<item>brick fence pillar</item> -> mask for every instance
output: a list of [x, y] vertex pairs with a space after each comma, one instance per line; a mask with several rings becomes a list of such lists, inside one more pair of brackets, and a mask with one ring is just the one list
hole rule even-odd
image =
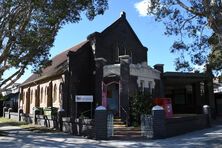
[[153, 126], [153, 138], [156, 139], [165, 138], [167, 133], [166, 134], [165, 118], [165, 114], [164, 109], [160, 106], [157, 105], [152, 108]]
[[7, 109], [7, 107], [3, 107], [3, 116], [5, 119], [5, 113]]
[[21, 114], [23, 113], [23, 109], [20, 108], [18, 111], [18, 121], [21, 121]]
[[34, 125], [37, 124], [37, 116], [35, 115], [39, 114], [40, 110], [39, 112], [39, 109], [35, 108], [34, 110], [33, 119], [33, 123]]
[[103, 140], [107, 139], [107, 111], [105, 107], [101, 106], [100, 106], [96, 108], [95, 113], [95, 135], [97, 140]]
[[207, 127], [210, 127], [211, 125], [211, 110], [209, 105], [204, 105], [203, 108], [203, 114], [207, 115], [206, 116], [207, 123]]
[[57, 113], [58, 117], [57, 119], [59, 120], [57, 122], [59, 123], [57, 125], [59, 126], [57, 128], [61, 131], [63, 131], [63, 123], [62, 118], [64, 115], [64, 109], [60, 109], [62, 110], [58, 110], [58, 115]]
[[8, 117], [10, 120], [11, 116], [12, 115], [10, 115], [12, 111], [12, 108], [9, 108], [8, 111], [8, 115], [9, 113]]

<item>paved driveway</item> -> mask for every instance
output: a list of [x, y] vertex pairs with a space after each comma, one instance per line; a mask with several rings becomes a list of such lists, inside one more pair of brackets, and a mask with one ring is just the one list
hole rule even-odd
[[182, 147], [210, 147], [208, 148], [217, 147], [222, 147], [222, 125], [217, 125], [217, 126], [199, 131], [188, 133], [183, 135], [165, 139], [159, 140], [152, 140], [130, 141], [126, 141], [110, 140], [106, 141], [104, 140], [98, 141], [79, 137], [75, 137], [71, 135], [63, 133], [38, 133], [24, 130], [19, 127], [13, 126], [8, 126], [0, 127], [0, 130], [10, 133], [6, 136], [0, 136], [0, 148], [8, 147], [12, 148], [17, 147], [21, 148], [32, 147], [59, 147], [63, 148], [64, 147], [87, 148], [103, 148], [114, 147], [123, 148], [130, 147], [135, 148], [140, 147], [138, 148], [145, 147], [170, 147], [168, 148], [177, 147], [175, 148]]

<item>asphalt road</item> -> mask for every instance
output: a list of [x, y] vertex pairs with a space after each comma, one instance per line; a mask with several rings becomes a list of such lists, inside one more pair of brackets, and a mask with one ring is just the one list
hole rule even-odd
[[95, 140], [87, 139], [80, 137], [76, 137], [68, 134], [62, 133], [40, 133], [24, 130], [19, 127], [13, 126], [8, 126], [0, 127], [0, 130], [9, 133], [5, 136], [0, 136], [0, 148], [10, 147], [11, 148], [16, 148], [41, 147], [58, 147], [63, 148], [67, 147], [84, 148], [107, 148], [112, 147], [123, 148], [127, 148], [132, 147], [130, 148], [155, 147], [167, 147], [172, 148], [174, 147], [179, 148], [177, 147], [183, 148], [188, 147], [213, 148], [222, 147], [222, 124], [220, 125], [216, 125], [210, 128], [202, 130], [189, 133], [183, 135], [165, 139], [157, 140], [149, 140], [131, 141], [109, 140], [103, 140], [99, 141]]

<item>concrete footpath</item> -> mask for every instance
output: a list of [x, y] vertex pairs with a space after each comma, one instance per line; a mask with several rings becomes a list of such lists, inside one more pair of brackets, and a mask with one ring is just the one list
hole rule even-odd
[[185, 134], [183, 135], [165, 139], [157, 140], [124, 141], [116, 140], [103, 140], [99, 141], [78, 137], [63, 133], [40, 133], [28, 131], [16, 126], [8, 126], [0, 127], [0, 130], [6, 132], [6, 136], [0, 136], [0, 148], [10, 147], [11, 148], [20, 148], [37, 147], [35, 148], [44, 147], [58, 147], [63, 148], [67, 147], [84, 148], [107, 148], [111, 147], [116, 148], [129, 148], [158, 147], [167, 147], [171, 148], [176, 147], [174, 148], [181, 147], [179, 148], [186, 147], [200, 147], [213, 148], [222, 147], [222, 124], [217, 124], [210, 128]]

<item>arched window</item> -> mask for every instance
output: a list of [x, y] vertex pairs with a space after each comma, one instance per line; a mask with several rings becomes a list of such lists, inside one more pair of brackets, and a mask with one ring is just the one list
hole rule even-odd
[[60, 82], [59, 89], [59, 99], [58, 97], [59, 100], [60, 108], [64, 108], [62, 107], [63, 105], [62, 106], [62, 101], [63, 97], [62, 99], [63, 93], [62, 89], [63, 90], [62, 86], [63, 88], [63, 84], [61, 83]]
[[43, 103], [43, 88], [42, 86], [41, 90], [40, 103]]
[[32, 105], [33, 101], [32, 103], [33, 99], [33, 90], [31, 90], [30, 97], [30, 102]]
[[57, 99], [57, 87], [55, 83], [53, 90], [53, 103], [55, 103]]
[[23, 100], [27, 99], [26, 98], [26, 92], [24, 90], [23, 95]]
[[39, 90], [35, 89], [35, 106], [39, 107], [39, 100], [40, 98], [38, 96], [38, 91]]
[[45, 97], [47, 100], [47, 89], [48, 89], [46, 85], [45, 90]]

